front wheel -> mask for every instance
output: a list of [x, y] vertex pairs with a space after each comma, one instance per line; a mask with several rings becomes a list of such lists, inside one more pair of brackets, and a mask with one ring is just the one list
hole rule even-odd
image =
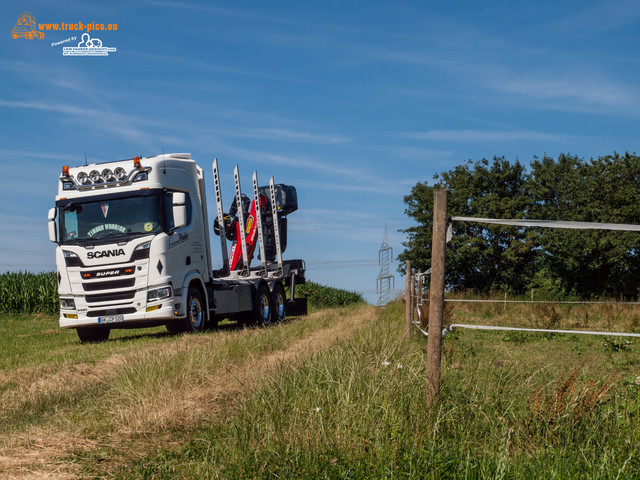
[[194, 287], [190, 287], [188, 291], [187, 300], [187, 319], [189, 330], [195, 332], [201, 332], [205, 330], [206, 322], [206, 313], [204, 309], [204, 303], [200, 291]]
[[100, 327], [78, 327], [76, 330], [81, 343], [98, 342], [102, 342], [107, 340], [109, 336], [110, 332], [110, 328]]

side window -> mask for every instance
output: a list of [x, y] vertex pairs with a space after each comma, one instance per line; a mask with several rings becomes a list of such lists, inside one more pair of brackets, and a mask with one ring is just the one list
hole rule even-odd
[[62, 213], [63, 219], [62, 223], [64, 227], [60, 229], [60, 234], [62, 242], [63, 241], [75, 238], [79, 236], [77, 214], [77, 210], [69, 210], [65, 211], [62, 207], [59, 212]]
[[[172, 207], [172, 192], [165, 192], [164, 205], [165, 203], [165, 217], [167, 221], [167, 231], [171, 230], [174, 226], [173, 214]], [[187, 214], [187, 225], [190, 225], [192, 221], [192, 204], [189, 193], [185, 191], [186, 195], [186, 205], [185, 203]]]

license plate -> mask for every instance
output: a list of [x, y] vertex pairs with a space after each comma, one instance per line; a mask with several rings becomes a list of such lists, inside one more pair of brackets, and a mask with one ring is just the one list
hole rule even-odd
[[99, 317], [98, 319], [98, 323], [101, 324], [106, 324], [124, 322], [124, 316], [122, 315], [108, 315], [110, 316]]

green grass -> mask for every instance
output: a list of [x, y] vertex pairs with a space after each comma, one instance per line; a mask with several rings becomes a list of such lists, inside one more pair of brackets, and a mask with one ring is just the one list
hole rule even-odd
[[[640, 467], [640, 384], [640, 343], [634, 339], [514, 332], [489, 332], [458, 329], [444, 338], [441, 391], [437, 404], [426, 409], [426, 338], [416, 337], [409, 343], [404, 338], [404, 306], [398, 302], [388, 305], [376, 319], [374, 307], [360, 305], [324, 311], [271, 328], [239, 330], [231, 327], [203, 334], [171, 337], [158, 330], [114, 330], [112, 340], [101, 344], [81, 345], [72, 330], [60, 330], [53, 316], [0, 316], [0, 448], [16, 443], [44, 458], [32, 436], [41, 433], [66, 455], [55, 461], [76, 466], [82, 478], [416, 478], [635, 478]], [[542, 325], [633, 328], [635, 309], [602, 306], [557, 308], [556, 313], [533, 306], [466, 306], [448, 312], [452, 323], [480, 322], [497, 324]]]
[[358, 335], [297, 364], [283, 365], [277, 375], [228, 411], [228, 415], [182, 447], [166, 449], [120, 469], [118, 478], [512, 478], [633, 478], [640, 467], [640, 387], [634, 381], [639, 372], [639, 344], [628, 344], [626, 349], [613, 350], [601, 339], [568, 335], [528, 335], [525, 341], [492, 332], [459, 331], [445, 338], [440, 401], [430, 410], [425, 409], [426, 343], [422, 338], [408, 343], [402, 340], [404, 308], [394, 303], [386, 309], [380, 320]]

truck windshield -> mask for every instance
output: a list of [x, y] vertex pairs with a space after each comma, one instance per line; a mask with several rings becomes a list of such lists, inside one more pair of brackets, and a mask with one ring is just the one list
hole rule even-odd
[[163, 192], [159, 191], [153, 192], [147, 191], [146, 195], [129, 196], [116, 198], [112, 197], [104, 197], [92, 201], [80, 199], [75, 199], [65, 204], [60, 206], [60, 243], [65, 244], [105, 243], [116, 238], [123, 241], [136, 236], [155, 234], [165, 231], [166, 217], [164, 210], [165, 201]]

